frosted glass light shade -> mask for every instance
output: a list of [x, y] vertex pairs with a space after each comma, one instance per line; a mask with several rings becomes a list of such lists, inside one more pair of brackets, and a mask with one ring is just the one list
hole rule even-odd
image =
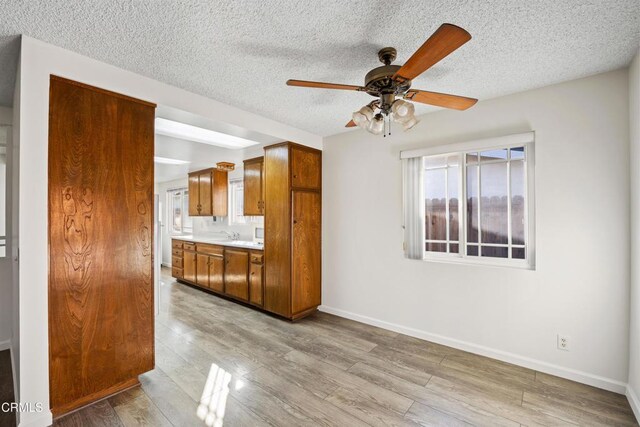
[[369, 106], [365, 106], [352, 114], [352, 119], [356, 125], [362, 128], [366, 128], [369, 123], [373, 117], [374, 112]]
[[401, 100], [396, 100], [392, 106], [391, 110], [392, 110], [394, 120], [399, 123], [403, 123], [409, 120], [413, 117], [415, 112], [415, 108], [413, 104], [409, 102]]
[[384, 130], [384, 120], [382, 116], [380, 115], [376, 115], [369, 123], [367, 127], [368, 131], [373, 134], [378, 135], [382, 134]]

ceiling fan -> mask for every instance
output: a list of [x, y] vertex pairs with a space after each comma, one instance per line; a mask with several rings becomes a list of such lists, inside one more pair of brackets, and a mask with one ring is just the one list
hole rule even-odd
[[376, 135], [387, 133], [392, 119], [402, 125], [405, 130], [411, 129], [418, 122], [414, 114], [415, 107], [410, 101], [459, 110], [464, 110], [474, 105], [477, 99], [410, 88], [412, 80], [470, 40], [471, 36], [466, 30], [454, 25], [446, 23], [441, 25], [409, 59], [403, 66], [390, 64], [396, 59], [397, 51], [392, 47], [385, 47], [378, 52], [378, 58], [384, 65], [373, 69], [366, 74], [364, 86], [297, 80], [288, 80], [287, 85], [292, 86], [365, 92], [377, 99], [353, 113], [351, 121], [345, 127], [361, 127]]

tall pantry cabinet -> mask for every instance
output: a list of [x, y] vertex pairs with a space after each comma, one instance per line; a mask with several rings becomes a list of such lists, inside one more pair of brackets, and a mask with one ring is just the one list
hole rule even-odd
[[264, 160], [265, 239], [264, 250], [264, 309], [293, 320], [301, 318], [315, 311], [321, 302], [321, 151], [290, 142], [286, 142], [265, 147]]

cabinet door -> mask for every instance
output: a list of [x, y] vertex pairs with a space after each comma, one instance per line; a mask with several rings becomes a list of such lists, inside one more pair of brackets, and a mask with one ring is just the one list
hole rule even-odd
[[227, 216], [228, 212], [228, 175], [227, 171], [216, 170], [212, 170], [212, 184], [211, 195], [212, 211], [211, 215], [216, 216]]
[[307, 191], [292, 191], [292, 198], [292, 283], [292, 315], [320, 304], [321, 288], [320, 282], [321, 266], [321, 198], [320, 193]]
[[250, 302], [257, 305], [262, 306], [263, 304], [263, 264], [250, 263], [249, 289]]
[[233, 250], [225, 250], [225, 269], [224, 273], [225, 289], [225, 294], [244, 300], [248, 300], [248, 280], [249, 254], [247, 251]]
[[319, 189], [321, 185], [321, 155], [314, 151], [309, 151], [296, 147], [291, 147], [291, 183], [292, 187], [314, 189]]
[[212, 216], [212, 175], [211, 171], [206, 171], [208, 172], [203, 172], [198, 175], [199, 185], [198, 183], [199, 195], [199, 199], [200, 211], [199, 215], [204, 216]]
[[262, 168], [263, 162], [253, 162], [244, 164], [244, 215], [256, 216], [263, 215], [262, 204]]
[[211, 289], [221, 293], [224, 292], [224, 257], [220, 255], [221, 256], [215, 256], [211, 255], [213, 256], [209, 256], [209, 286]]
[[184, 263], [183, 272], [183, 279], [190, 282], [195, 283], [196, 281], [196, 252], [184, 251], [183, 259]]
[[189, 202], [189, 216], [200, 216], [199, 188], [199, 180], [197, 174], [190, 174], [188, 180]]
[[196, 283], [201, 286], [209, 287], [209, 256], [204, 254], [196, 254]]

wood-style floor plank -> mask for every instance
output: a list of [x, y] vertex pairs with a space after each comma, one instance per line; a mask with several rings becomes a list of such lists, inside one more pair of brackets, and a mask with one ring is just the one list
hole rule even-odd
[[374, 426], [519, 426], [638, 425], [624, 396], [513, 365], [324, 313], [317, 313], [298, 322], [289, 322], [176, 282], [163, 270], [160, 298], [160, 313], [156, 319], [156, 369], [139, 377], [141, 385], [55, 421], [55, 426], [127, 426], [142, 425], [165, 426]]

